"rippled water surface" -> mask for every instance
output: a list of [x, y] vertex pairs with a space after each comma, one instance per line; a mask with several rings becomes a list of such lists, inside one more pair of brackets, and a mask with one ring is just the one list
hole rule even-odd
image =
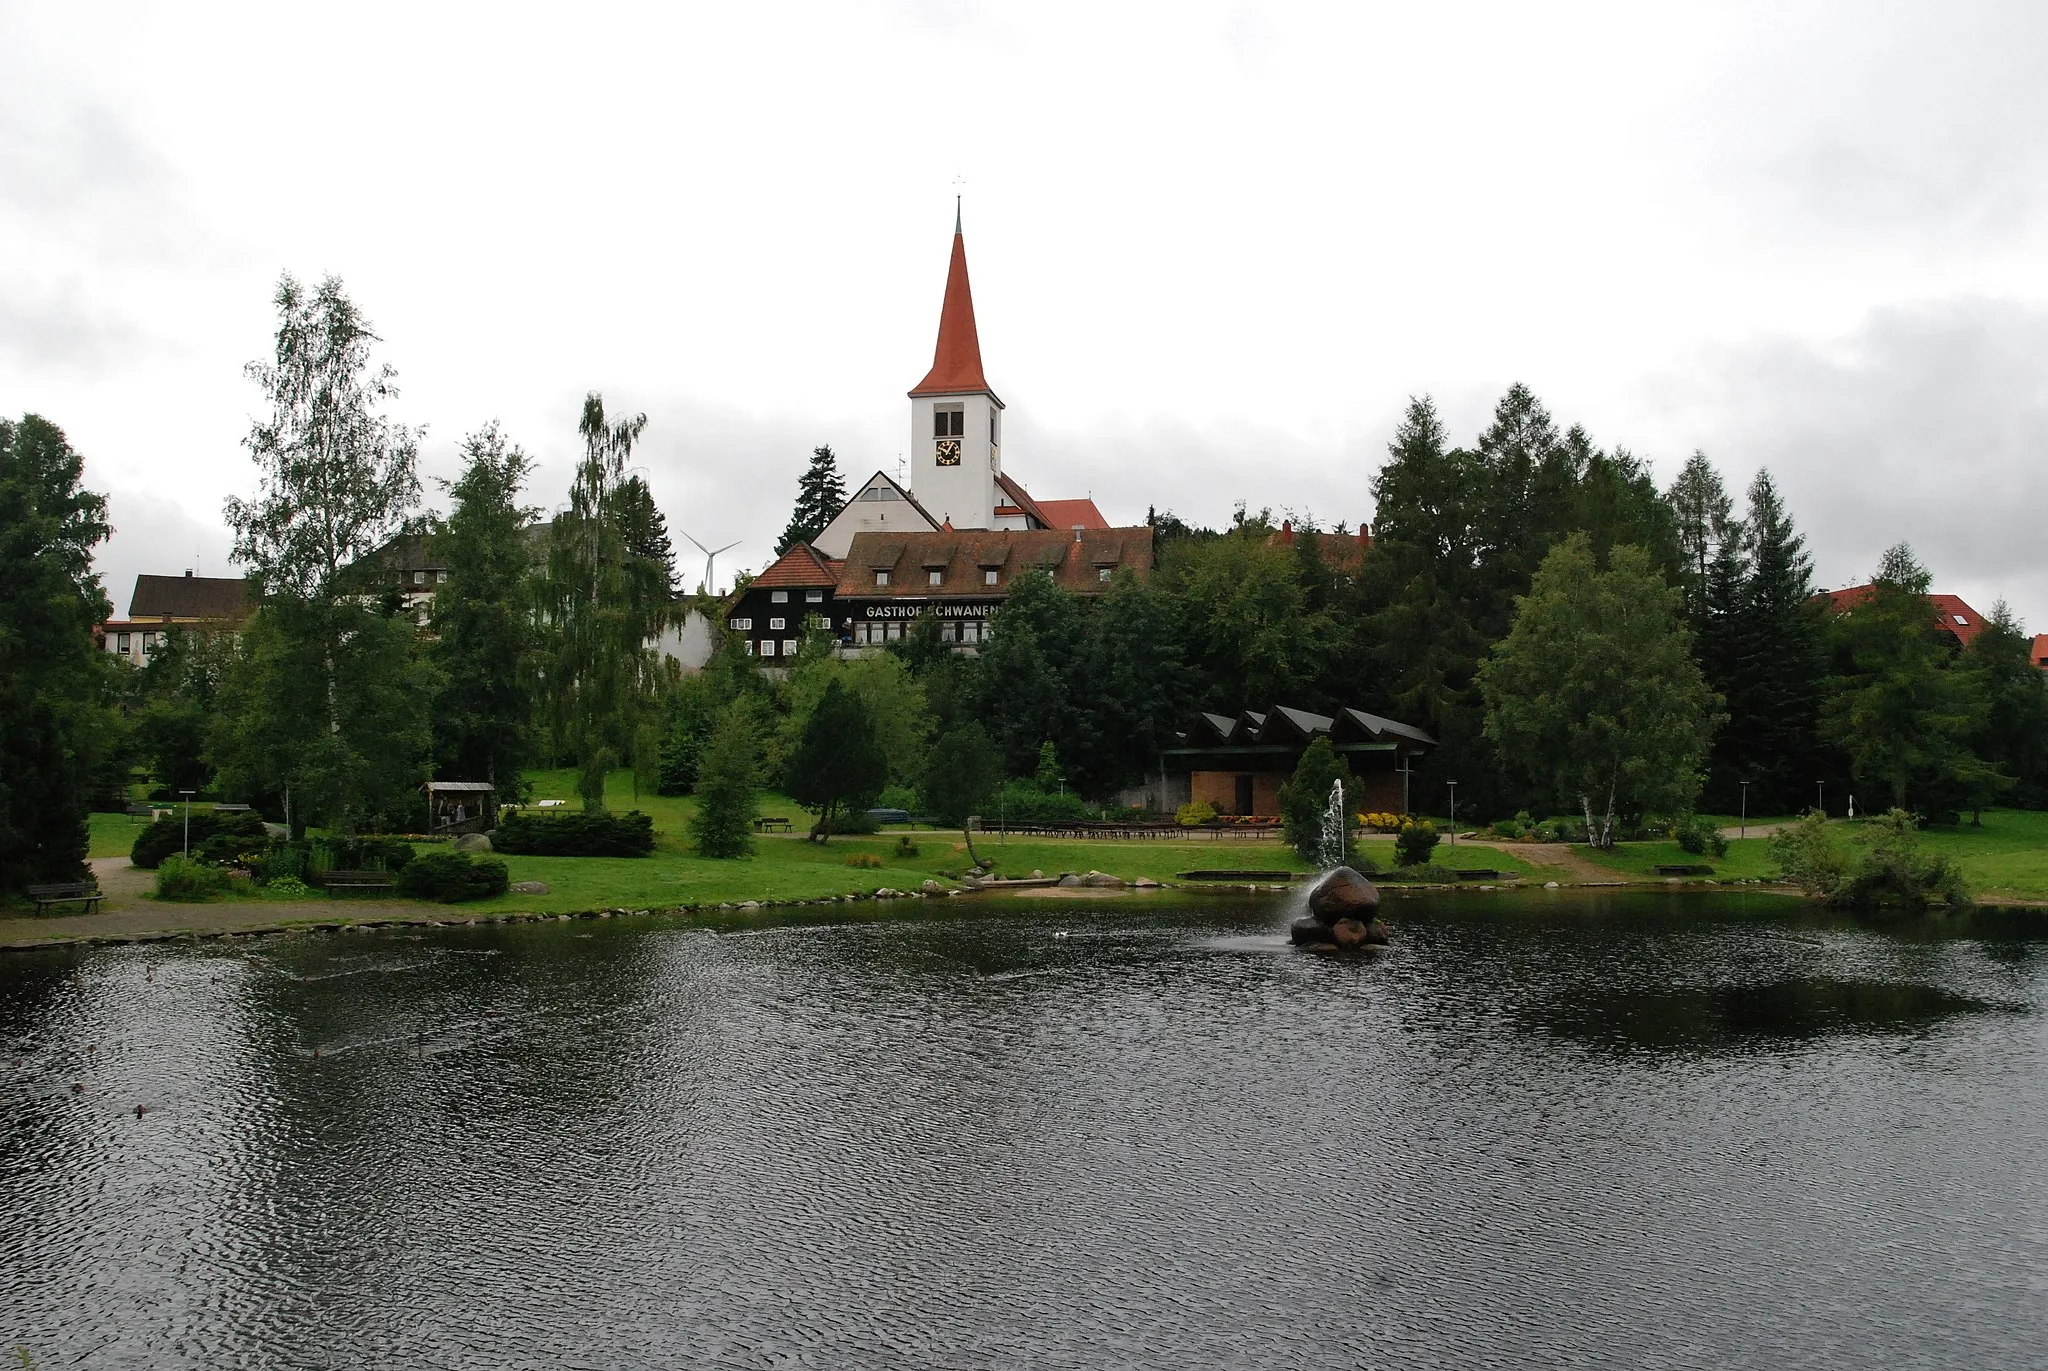
[[1282, 948], [1273, 904], [953, 902], [942, 918], [721, 933], [626, 921], [341, 934], [26, 955], [0, 961], [0, 1342], [52, 1367], [1097, 1367], [1290, 1366], [2041, 1367], [2048, 1353], [2048, 937], [2021, 919], [1854, 922], [1760, 896], [1530, 895], [1396, 904], [1396, 947], [1366, 964], [1324, 960]]

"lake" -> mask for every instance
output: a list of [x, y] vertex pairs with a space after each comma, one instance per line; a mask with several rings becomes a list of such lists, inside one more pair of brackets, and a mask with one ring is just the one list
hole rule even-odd
[[2048, 925], [2027, 914], [1855, 919], [1757, 893], [1535, 892], [1389, 898], [1396, 945], [1369, 962], [1334, 961], [1284, 948], [1280, 903], [1168, 895], [1095, 901], [955, 900], [921, 917], [716, 932], [641, 919], [333, 934], [19, 954], [0, 962], [0, 1352], [24, 1346], [40, 1367], [1424, 1367], [2039, 1367], [2048, 1340]]

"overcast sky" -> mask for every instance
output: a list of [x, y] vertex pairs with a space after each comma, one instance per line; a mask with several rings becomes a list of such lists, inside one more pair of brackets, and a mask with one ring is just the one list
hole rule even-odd
[[909, 438], [905, 393], [930, 365], [956, 194], [961, 191], [986, 371], [1009, 407], [1005, 465], [1038, 497], [1093, 496], [1113, 522], [1140, 522], [1150, 504], [1215, 523], [1239, 500], [1353, 522], [1371, 517], [1369, 482], [1408, 396], [1431, 392], [1464, 442], [1511, 381], [1526, 381], [1560, 419], [1652, 459], [1661, 484], [1699, 447], [1738, 489], [1762, 466], [1779, 477], [1829, 587], [1866, 578], [1885, 545], [1911, 540], [1943, 588], [1988, 609], [1999, 596], [2048, 630], [2048, 563], [2039, 554], [2048, 410], [2048, 7], [2037, 4], [1365, 5], [849, 3], [602, 6], [114, 5], [0, 4], [0, 413], [40, 412], [67, 429], [119, 530], [100, 560], [118, 613], [139, 571], [230, 574], [221, 502], [255, 485], [243, 440], [259, 399], [240, 369], [269, 347], [277, 276], [338, 274], [378, 329], [403, 389], [394, 416], [428, 426], [425, 474], [452, 476], [459, 438], [494, 417], [541, 462], [534, 502], [563, 500], [583, 393], [649, 416], [642, 462], [672, 528], [736, 548], [719, 572], [766, 561], [811, 447], [832, 443], [851, 482], [895, 465]]

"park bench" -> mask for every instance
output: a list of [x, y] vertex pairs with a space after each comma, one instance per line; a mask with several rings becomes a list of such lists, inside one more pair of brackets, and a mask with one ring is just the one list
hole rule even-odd
[[1487, 868], [1475, 868], [1471, 869], [1455, 869], [1454, 873], [1457, 879], [1464, 880], [1494, 880], [1499, 878], [1500, 873], [1497, 869]]
[[772, 831], [789, 832], [793, 828], [790, 818], [778, 816], [757, 817], [753, 822], [755, 832], [768, 832]]
[[395, 887], [395, 877], [388, 871], [372, 870], [335, 869], [315, 874], [314, 880], [322, 887], [329, 890], [387, 890]]
[[102, 896], [94, 881], [74, 883], [57, 883], [29, 885], [25, 892], [40, 910], [50, 905], [77, 902], [83, 904], [83, 913], [93, 913]]
[[1661, 876], [1679, 877], [1686, 876], [1704, 876], [1713, 874], [1715, 868], [1706, 864], [1662, 864], [1652, 867], [1654, 874]]

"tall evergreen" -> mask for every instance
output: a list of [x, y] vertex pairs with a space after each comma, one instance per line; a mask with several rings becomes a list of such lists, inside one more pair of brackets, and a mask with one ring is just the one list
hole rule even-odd
[[1725, 491], [1718, 471], [1702, 451], [1694, 451], [1667, 492], [1666, 501], [1674, 517], [1681, 558], [1681, 586], [1685, 592], [1687, 613], [1696, 633], [1700, 630], [1707, 612], [1708, 581], [1717, 552], [1733, 536], [1732, 501]]
[[531, 611], [534, 558], [528, 526], [538, 512], [521, 506], [519, 496], [532, 467], [531, 459], [493, 423], [463, 441], [463, 472], [448, 488], [456, 504], [434, 541], [450, 575], [434, 596], [432, 656], [441, 669], [442, 681], [434, 712], [436, 766], [441, 779], [490, 780], [502, 802], [520, 798], [521, 766], [527, 761], [534, 708], [536, 642]]
[[799, 542], [808, 543], [818, 536], [847, 503], [845, 486], [832, 448], [827, 444], [814, 449], [810, 462], [798, 483], [798, 497], [790, 520], [777, 544], [776, 552], [780, 555]]
[[[2033, 809], [2048, 801], [2048, 677], [2033, 664], [2032, 640], [2006, 604], [2000, 601], [1965, 653], [1963, 666], [1976, 676], [1985, 709], [1971, 742], [1978, 756], [2012, 781], [2010, 801]], [[1982, 793], [1969, 797], [1974, 810], [1990, 797]]]
[[80, 878], [88, 850], [87, 789], [100, 731], [106, 656], [94, 650], [91, 629], [111, 612], [91, 562], [93, 548], [110, 534], [104, 496], [81, 489], [82, 459], [59, 428], [34, 414], [15, 423], [0, 419], [0, 659], [6, 666], [0, 673], [0, 896], [31, 882]]
[[1824, 757], [1818, 726], [1822, 684], [1828, 673], [1827, 609], [1814, 593], [1811, 560], [1768, 471], [1760, 471], [1747, 490], [1747, 518], [1736, 526], [1747, 571], [1724, 660], [1709, 664], [1710, 681], [1719, 671], [1726, 681], [1714, 684], [1728, 699], [1724, 757], [1732, 773], [1717, 777], [1716, 800], [1734, 799], [1736, 780], [1753, 781], [1749, 796], [1753, 811], [1784, 812], [1800, 808], [1822, 770], [1834, 765]]
[[650, 606], [673, 600], [677, 593], [674, 552], [664, 517], [656, 504], [646, 481], [637, 474], [628, 476], [621, 484], [618, 495], [620, 528], [626, 552], [632, 560], [636, 600]]

